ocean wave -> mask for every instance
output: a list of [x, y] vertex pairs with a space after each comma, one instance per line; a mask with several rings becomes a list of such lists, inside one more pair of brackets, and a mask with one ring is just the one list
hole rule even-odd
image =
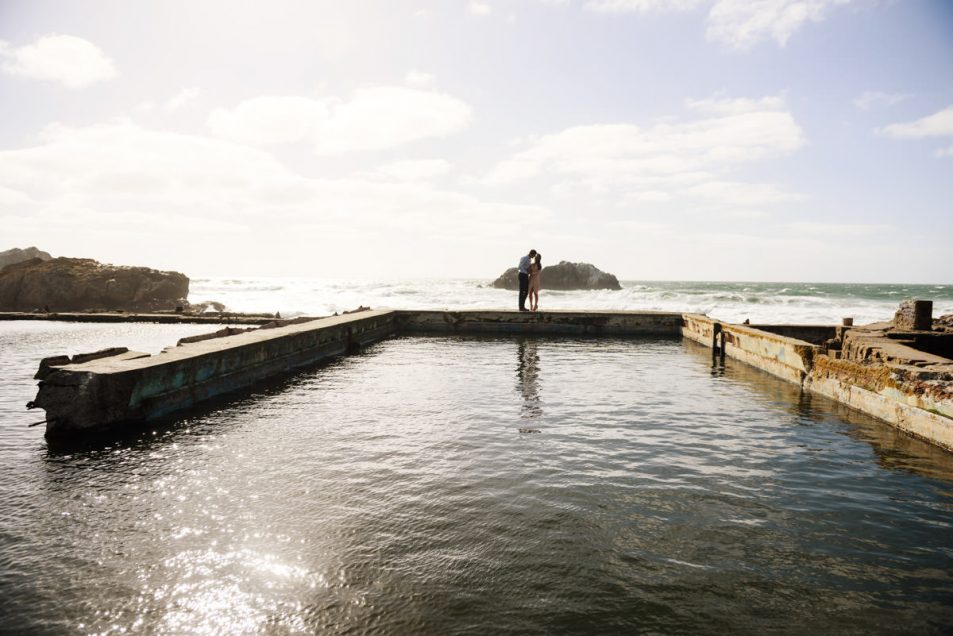
[[[541, 290], [542, 309], [646, 310], [703, 313], [725, 320], [740, 322], [747, 318], [754, 322], [836, 324], [845, 316], [853, 317], [858, 324], [890, 319], [901, 297], [934, 298], [934, 315], [953, 314], [953, 287], [945, 285], [854, 285], [844, 284], [622, 281], [623, 290], [563, 291]], [[215, 299], [236, 311], [280, 311], [282, 315], [325, 315], [364, 306], [415, 309], [513, 309], [517, 303], [515, 292], [484, 286], [488, 281], [478, 279], [355, 281], [284, 278], [233, 278], [223, 279], [195, 279], [190, 298]]]

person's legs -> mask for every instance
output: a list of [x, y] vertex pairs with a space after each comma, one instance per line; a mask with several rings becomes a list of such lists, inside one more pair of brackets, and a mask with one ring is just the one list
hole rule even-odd
[[530, 307], [532, 311], [536, 311], [538, 309], [538, 305], [539, 293], [538, 288], [534, 287], [530, 292], [529, 297], [530, 295]]
[[528, 275], [523, 273], [518, 273], [519, 281], [519, 301], [518, 305], [520, 311], [526, 311], [525, 304], [528, 292]]

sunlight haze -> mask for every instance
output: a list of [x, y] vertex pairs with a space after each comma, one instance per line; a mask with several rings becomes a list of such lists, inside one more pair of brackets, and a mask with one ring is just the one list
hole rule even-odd
[[173, 269], [196, 275], [294, 276], [326, 278], [495, 277], [533, 246], [555, 261], [587, 261], [628, 280], [752, 280], [950, 283], [953, 259], [953, 4], [938, 0], [777, 0], [755, 3], [732, 0], [548, 0], [300, 2], [3, 2], [0, 6], [0, 249], [35, 245], [58, 256], [84, 256], [107, 262]]

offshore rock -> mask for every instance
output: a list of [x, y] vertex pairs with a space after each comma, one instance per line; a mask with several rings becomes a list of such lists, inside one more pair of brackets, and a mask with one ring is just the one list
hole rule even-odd
[[0, 311], [148, 311], [173, 310], [181, 299], [188, 297], [189, 279], [184, 274], [156, 270], [144, 267], [127, 267], [103, 264], [91, 259], [59, 258], [48, 260], [35, 258], [0, 269]]
[[45, 261], [53, 259], [50, 254], [32, 246], [24, 249], [14, 248], [0, 252], [0, 270], [9, 265], [26, 261], [34, 258], [38, 258]]
[[[601, 289], [620, 290], [621, 286], [616, 276], [602, 271], [591, 264], [562, 261], [557, 264], [548, 266], [544, 263], [540, 281], [542, 289], [557, 290], [597, 290]], [[514, 290], [518, 289], [517, 267], [509, 269], [505, 272], [490, 285], [495, 288]]]

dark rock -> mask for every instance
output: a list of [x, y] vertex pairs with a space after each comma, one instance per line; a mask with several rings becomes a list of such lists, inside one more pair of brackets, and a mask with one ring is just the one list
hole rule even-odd
[[180, 299], [188, 296], [189, 279], [181, 273], [159, 271], [144, 267], [126, 267], [102, 264], [92, 259], [60, 258], [45, 260], [35, 258], [0, 269], [0, 311], [30, 311], [46, 307], [51, 311], [150, 311], [173, 310]]
[[[540, 284], [542, 289], [557, 290], [590, 290], [599, 289], [620, 290], [621, 286], [616, 276], [602, 271], [589, 263], [575, 263], [562, 261], [555, 265], [548, 266], [544, 263], [542, 271]], [[518, 290], [518, 271], [515, 267], [509, 269], [490, 285], [495, 288], [514, 290]]]
[[35, 247], [29, 247], [24, 249], [16, 248], [0, 252], [0, 270], [7, 266], [36, 258], [46, 261], [53, 259], [50, 254]]

